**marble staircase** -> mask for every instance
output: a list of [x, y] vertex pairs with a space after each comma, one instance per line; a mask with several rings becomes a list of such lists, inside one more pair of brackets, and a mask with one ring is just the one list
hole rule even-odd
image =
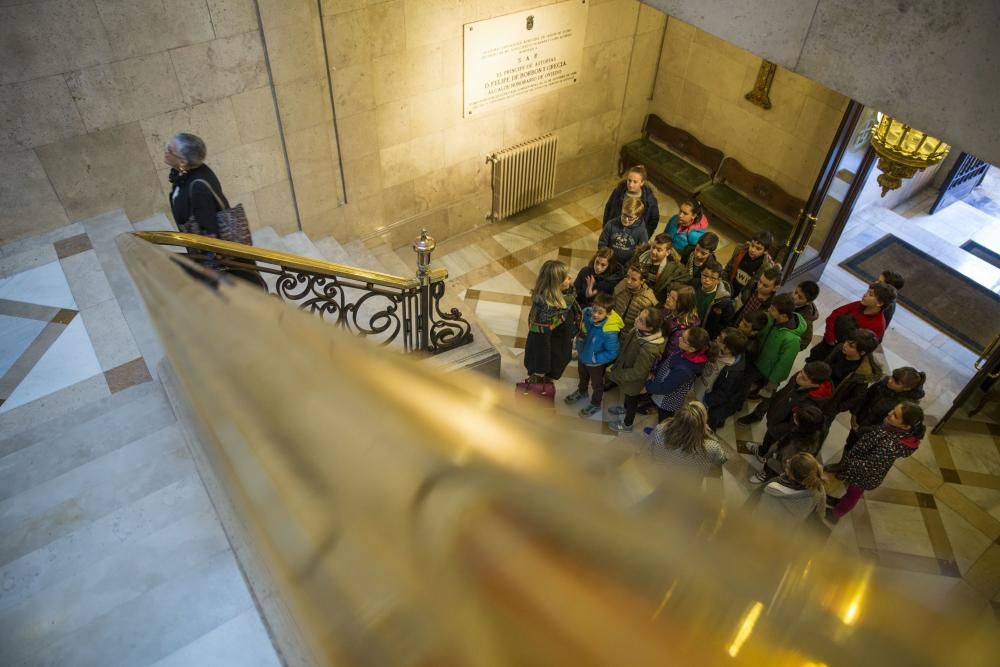
[[[115, 211], [0, 248], [0, 497], [0, 665], [276, 665], [283, 664], [254, 592], [234, 537], [195, 448], [183, 412], [159, 378], [163, 351], [114, 241], [120, 233], [174, 228], [162, 214], [133, 224], [122, 211]], [[268, 227], [253, 234], [258, 246], [399, 275], [411, 275], [414, 269], [387, 248], [372, 249], [357, 241], [342, 245], [330, 236], [315, 242], [300, 232], [282, 236]], [[435, 365], [481, 367], [498, 355], [476, 326], [477, 344], [435, 358]]]

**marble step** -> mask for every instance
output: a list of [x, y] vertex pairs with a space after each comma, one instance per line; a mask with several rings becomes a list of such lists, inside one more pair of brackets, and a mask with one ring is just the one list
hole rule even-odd
[[89, 238], [95, 252], [102, 271], [115, 297], [132, 339], [151, 374], [155, 377], [155, 368], [164, 355], [162, 345], [151, 324], [142, 301], [121, 256], [116, 240], [119, 235], [133, 232], [134, 228], [123, 211], [115, 211], [86, 220], [81, 223]]
[[0, 246], [0, 279], [58, 260], [58, 256], [53, 246], [55, 242], [83, 234], [85, 229], [79, 222], [64, 226], [36, 235], [8, 243]]
[[315, 246], [322, 254], [325, 259], [338, 264], [351, 265], [352, 259], [350, 255], [334, 237], [328, 236], [314, 242]]
[[410, 277], [416, 275], [416, 263], [417, 257], [416, 253], [412, 253], [412, 263], [408, 263], [401, 258], [388, 244], [383, 244], [371, 249], [372, 254], [384, 268], [386, 272], [403, 277]]
[[287, 235], [282, 238], [283, 243], [290, 253], [314, 259], [325, 260], [326, 258], [309, 237], [303, 231], [298, 231]]
[[252, 231], [252, 237], [254, 246], [266, 249], [284, 252], [289, 252], [283, 240], [272, 227], [266, 227]]
[[159, 213], [151, 217], [132, 223], [136, 231], [178, 231], [175, 223], [172, 218], [163, 213]]
[[383, 266], [367, 246], [361, 240], [353, 240], [344, 245], [344, 249], [352, 259], [351, 265], [370, 270], [385, 272]]

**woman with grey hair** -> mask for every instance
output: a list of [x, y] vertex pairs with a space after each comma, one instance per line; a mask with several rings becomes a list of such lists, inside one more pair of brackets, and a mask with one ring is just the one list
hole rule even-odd
[[184, 225], [192, 221], [197, 223], [201, 233], [207, 236], [218, 238], [219, 234], [216, 214], [220, 210], [219, 199], [228, 207], [220, 182], [212, 170], [204, 163], [207, 152], [205, 142], [196, 135], [185, 133], [178, 133], [165, 145], [164, 162], [171, 167], [169, 177], [172, 187], [170, 198], [171, 210], [178, 229], [184, 230]]

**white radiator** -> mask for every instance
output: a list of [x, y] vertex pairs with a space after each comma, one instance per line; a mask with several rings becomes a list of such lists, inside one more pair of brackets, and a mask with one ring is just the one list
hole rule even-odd
[[552, 133], [491, 154], [487, 158], [487, 162], [492, 164], [492, 207], [490, 219], [495, 222], [505, 219], [525, 209], [550, 199], [554, 194], [557, 151], [557, 137]]

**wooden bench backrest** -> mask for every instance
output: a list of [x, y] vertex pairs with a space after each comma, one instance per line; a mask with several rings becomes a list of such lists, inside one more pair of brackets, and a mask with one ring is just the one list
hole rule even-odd
[[744, 195], [748, 198], [793, 222], [797, 220], [806, 202], [790, 195], [778, 185], [765, 177], [748, 170], [734, 158], [727, 156], [716, 176], [716, 181], [723, 183]]
[[677, 153], [694, 161], [706, 168], [711, 175], [715, 174], [723, 160], [724, 155], [721, 151], [702, 143], [691, 134], [681, 129], [670, 125], [654, 114], [649, 114], [646, 120], [644, 131], [645, 138], [653, 138], [664, 143]]

